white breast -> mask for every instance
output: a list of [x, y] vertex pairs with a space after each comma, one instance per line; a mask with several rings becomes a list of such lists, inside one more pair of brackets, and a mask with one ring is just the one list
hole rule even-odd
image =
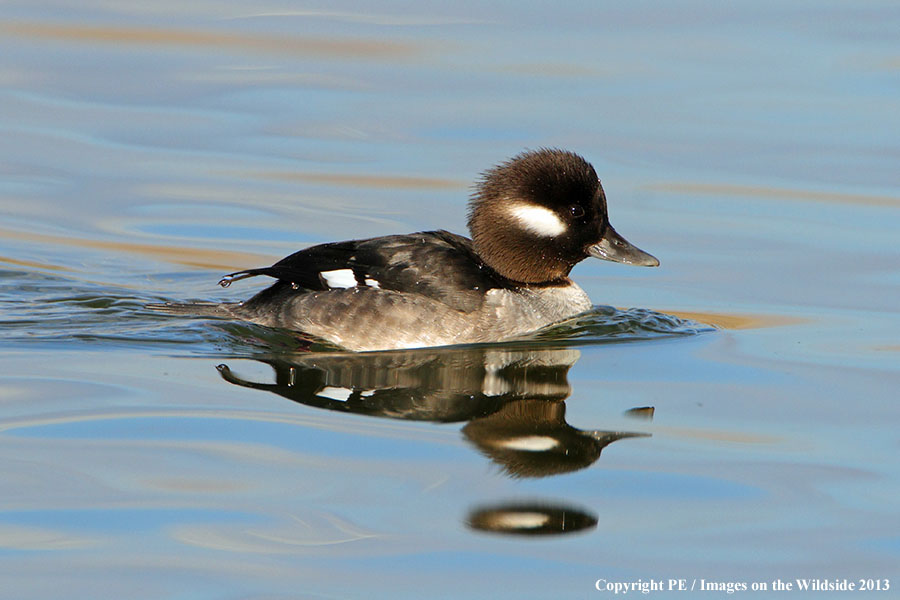
[[493, 289], [487, 292], [482, 324], [491, 331], [487, 334], [497, 339], [516, 337], [568, 319], [591, 308], [592, 304], [586, 293], [575, 282], [568, 285], [556, 287], [509, 289]]

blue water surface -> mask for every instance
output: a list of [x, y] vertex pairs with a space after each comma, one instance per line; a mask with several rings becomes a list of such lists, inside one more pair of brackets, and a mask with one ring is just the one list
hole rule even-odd
[[[898, 587], [898, 449], [900, 148], [900, 9], [888, 1], [545, 3], [333, 2], [316, 6], [284, 2], [18, 2], [3, 3], [0, 36], [0, 596], [12, 598], [580, 598], [609, 596], [594, 583], [679, 579], [754, 583], [801, 578], [888, 580], [893, 589], [864, 595], [888, 599]], [[266, 264], [313, 243], [439, 228], [465, 233], [465, 203], [480, 172], [528, 148], [561, 146], [586, 156], [603, 180], [615, 229], [662, 260], [652, 271], [586, 260], [572, 272], [598, 307], [581, 319], [517, 344], [356, 357], [318, 346], [303, 353], [291, 334], [237, 323], [160, 315], [144, 308], [152, 302], [244, 299], [265, 282], [216, 286], [222, 274]], [[660, 592], [651, 597], [727, 596], [726, 592]]]

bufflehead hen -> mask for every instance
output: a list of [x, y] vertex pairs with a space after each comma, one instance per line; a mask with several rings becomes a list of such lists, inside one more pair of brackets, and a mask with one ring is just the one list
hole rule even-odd
[[621, 238], [608, 221], [606, 197], [593, 167], [580, 156], [557, 148], [525, 152], [485, 172], [470, 200], [468, 218], [472, 239], [441, 230], [322, 244], [295, 253], [268, 267], [239, 271], [224, 277], [219, 283], [224, 287], [245, 278], [266, 274], [277, 282], [241, 303], [202, 303], [153, 305], [154, 310], [238, 319], [266, 326], [291, 329], [354, 351], [367, 351], [501, 341], [521, 336], [589, 310], [592, 305], [586, 293], [568, 277], [573, 266], [588, 256], [638, 266], [657, 266], [660, 261]]

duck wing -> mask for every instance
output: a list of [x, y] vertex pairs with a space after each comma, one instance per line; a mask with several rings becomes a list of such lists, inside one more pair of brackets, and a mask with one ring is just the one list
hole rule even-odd
[[225, 287], [238, 280], [259, 275], [269, 276], [291, 286], [294, 290], [319, 291], [364, 287], [418, 294], [434, 299], [463, 312], [471, 312], [480, 308], [486, 290], [502, 285], [503, 278], [482, 262], [473, 249], [470, 239], [442, 230], [402, 235], [397, 235], [316, 245], [290, 255], [270, 266], [236, 272], [225, 276], [219, 283]]

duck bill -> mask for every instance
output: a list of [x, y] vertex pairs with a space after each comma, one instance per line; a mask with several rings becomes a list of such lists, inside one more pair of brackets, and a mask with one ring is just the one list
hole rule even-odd
[[600, 241], [587, 247], [586, 252], [589, 256], [614, 262], [637, 266], [647, 266], [654, 267], [659, 265], [658, 259], [633, 245], [618, 234], [612, 226], [608, 226], [605, 233]]

